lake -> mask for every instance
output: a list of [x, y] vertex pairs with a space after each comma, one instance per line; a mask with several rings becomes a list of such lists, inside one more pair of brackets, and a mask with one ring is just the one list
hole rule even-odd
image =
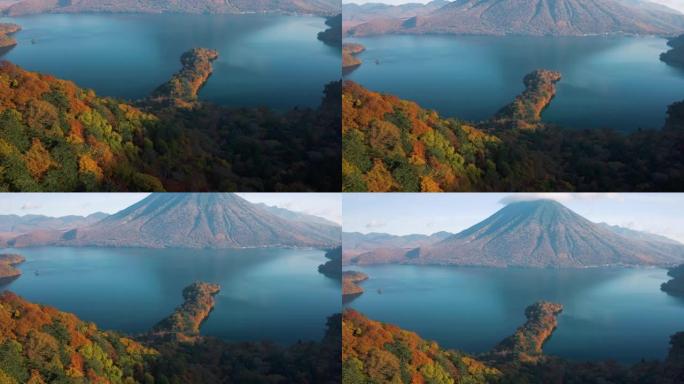
[[326, 45], [317, 39], [317, 33], [326, 29], [325, 19], [317, 17], [268, 15], [111, 15], [101, 14], [69, 15], [55, 14], [0, 19], [1, 21], [18, 23], [24, 29], [15, 35], [20, 44], [1, 57], [29, 70], [52, 74], [57, 77], [75, 81], [80, 86], [94, 89], [99, 95], [133, 99], [143, 98], [180, 69], [180, 55], [195, 46], [219, 50], [220, 57], [214, 64], [214, 73], [200, 94], [200, 98], [225, 105], [245, 107], [264, 106], [282, 110], [298, 106], [319, 106], [325, 84], [340, 78], [341, 50]]
[[635, 362], [641, 359], [661, 359], [666, 356], [669, 346], [669, 336], [684, 329], [684, 300], [669, 296], [660, 290], [660, 284], [668, 280], [665, 269], [582, 269], [564, 270], [464, 268], [433, 266], [388, 265], [350, 268], [368, 274], [370, 279], [361, 284], [366, 293], [346, 305], [376, 320], [392, 323], [416, 332], [425, 339], [437, 341], [445, 347], [476, 353], [487, 351], [525, 322], [524, 308], [539, 300], [550, 300], [564, 305], [557, 329], [544, 348], [546, 353], [575, 360], [597, 360], [612, 359], [622, 362]]
[[93, 321], [102, 329], [112, 329], [130, 333], [144, 332], [170, 313], [183, 302], [181, 289], [195, 281], [219, 283], [222, 289], [216, 297], [216, 306], [201, 330], [202, 334], [233, 341], [269, 340], [288, 345], [299, 340], [319, 340], [324, 335], [326, 318], [340, 311], [341, 284], [318, 273], [317, 267], [326, 261], [323, 251], [283, 249], [203, 250], [84, 248], [59, 248], [49, 247], [2, 251], [20, 253], [28, 260], [17, 267], [24, 272], [21, 277], [0, 290], [11, 290], [30, 301], [53, 306], [63, 311], [72, 312], [84, 320]]
[[367, 51], [358, 56], [364, 61], [363, 65], [347, 77], [373, 90], [391, 93], [416, 102], [427, 108], [436, 110], [446, 117], [456, 117], [467, 120], [480, 121], [490, 117], [524, 90], [523, 77], [534, 70], [542, 68], [560, 71], [564, 79], [559, 83], [556, 97], [543, 116], [546, 121], [577, 129], [592, 128], [610, 128], [627, 132], [641, 128], [661, 128], [665, 121], [667, 107], [674, 102], [684, 100], [684, 70], [671, 67], [659, 60], [659, 55], [668, 50], [665, 39], [654, 37], [552, 37], [420, 36], [388, 36], [349, 39], [367, 46]]

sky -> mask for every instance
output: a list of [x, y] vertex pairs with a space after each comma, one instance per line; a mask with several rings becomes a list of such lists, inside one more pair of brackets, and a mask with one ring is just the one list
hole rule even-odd
[[579, 194], [567, 193], [545, 194], [467, 193], [441, 194], [376, 194], [343, 194], [343, 228], [345, 232], [379, 232], [399, 235], [414, 234], [430, 234], [441, 231], [446, 231], [456, 233], [482, 221], [512, 201], [544, 198], [557, 200], [577, 213], [594, 222], [602, 222], [663, 235], [684, 243], [684, 194], [616, 194]]
[[[88, 215], [96, 212], [115, 213], [145, 198], [149, 194], [143, 193], [0, 193], [0, 215], [14, 214], [22, 216], [29, 214], [45, 215], [55, 217], [70, 215]], [[254, 203], [260, 203], [319, 216], [337, 223], [341, 223], [341, 206], [339, 194], [313, 193], [239, 193], [240, 196]]]
[[[378, 3], [382, 3], [395, 5], [407, 3], [427, 3], [431, 0], [343, 0], [342, 3], [355, 3], [360, 4], [372, 2]], [[684, 12], [684, 0], [651, 0], [652, 2], [657, 3], [668, 6], [671, 8]]]

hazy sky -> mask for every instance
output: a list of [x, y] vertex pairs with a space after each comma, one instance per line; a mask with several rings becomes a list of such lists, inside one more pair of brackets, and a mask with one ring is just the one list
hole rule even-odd
[[[383, 3], [396, 5], [400, 4], [409, 3], [427, 3], [431, 0], [380, 0], [376, 1], [360, 0], [342, 0], [343, 3], [355, 3], [360, 4], [372, 2], [377, 3]], [[684, 13], [684, 0], [651, 0], [652, 2], [662, 4], [678, 10]]]
[[541, 194], [458, 193], [454, 194], [343, 194], [343, 210], [344, 232], [381, 232], [402, 235], [414, 233], [429, 234], [440, 231], [458, 232], [483, 220], [503, 207], [506, 202], [523, 199], [551, 198], [559, 201], [579, 214], [595, 222], [602, 222], [664, 235], [684, 243], [684, 194]]
[[[0, 214], [15, 214], [19, 215], [36, 214], [51, 216], [80, 215], [87, 215], [99, 211], [109, 213], [114, 213], [127, 207], [141, 200], [149, 194], [143, 193], [0, 193]], [[251, 202], [266, 204], [305, 213], [316, 215], [341, 224], [341, 206], [339, 194], [333, 194], [261, 193], [240, 193], [239, 195]]]

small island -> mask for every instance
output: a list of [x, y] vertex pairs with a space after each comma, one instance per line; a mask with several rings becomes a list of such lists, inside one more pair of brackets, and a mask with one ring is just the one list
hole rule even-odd
[[17, 254], [0, 254], [0, 284], [5, 284], [10, 282], [20, 277], [22, 273], [19, 269], [15, 268], [16, 265], [23, 263], [26, 259], [22, 256]]
[[524, 81], [526, 88], [512, 103], [502, 108], [492, 119], [491, 123], [509, 128], [522, 129], [536, 129], [542, 126], [541, 121], [541, 115], [545, 108], [550, 104], [556, 93], [556, 89], [555, 84], [563, 78], [559, 72], [540, 69], [533, 72], [525, 76]]
[[181, 57], [181, 61], [183, 68], [178, 73], [174, 74], [170, 80], [156, 89], [149, 98], [149, 101], [159, 104], [188, 108], [194, 106], [197, 101], [198, 94], [213, 72], [212, 62], [219, 58], [219, 53], [214, 50], [203, 48], [196, 48], [184, 53]]
[[342, 275], [342, 247], [337, 247], [326, 252], [325, 257], [329, 259], [326, 263], [319, 266], [318, 268], [318, 272], [330, 278], [339, 280]]
[[680, 36], [673, 38], [668, 41], [668, 45], [672, 48], [670, 50], [661, 54], [660, 59], [669, 65], [673, 66], [684, 67], [684, 35], [680, 35]]
[[540, 360], [543, 356], [543, 345], [551, 336], [557, 326], [557, 317], [563, 310], [563, 305], [544, 301], [540, 301], [526, 308], [525, 313], [527, 320], [525, 324], [518, 328], [514, 334], [504, 339], [498, 344], [488, 353], [484, 356], [487, 360], [501, 362], [517, 362], [534, 363]]
[[215, 305], [214, 296], [220, 292], [220, 285], [202, 282], [195, 282], [183, 290], [184, 303], [171, 315], [154, 326], [149, 334], [152, 338], [159, 339], [168, 339], [191, 343], [197, 341], [200, 337], [200, 326], [209, 315]]
[[362, 294], [365, 290], [357, 284], [368, 279], [367, 275], [361, 272], [355, 271], [345, 271], [342, 273], [343, 295], [343, 302], [348, 302], [354, 299]]
[[358, 68], [363, 62], [355, 56], [365, 51], [365, 47], [363, 45], [356, 43], [344, 43], [342, 47], [342, 56], [343, 74], [347, 74]]
[[672, 277], [672, 279], [665, 283], [661, 284], [661, 290], [673, 296], [684, 297], [684, 264], [669, 270], [668, 275]]
[[13, 47], [17, 45], [17, 41], [11, 35], [21, 30], [20, 26], [16, 24], [6, 23], [0, 23], [0, 49], [5, 48], [9, 48]]

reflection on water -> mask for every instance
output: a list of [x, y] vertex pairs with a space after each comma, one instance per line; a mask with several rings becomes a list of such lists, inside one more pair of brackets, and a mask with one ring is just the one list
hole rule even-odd
[[318, 340], [323, 336], [326, 317], [339, 311], [340, 284], [318, 273], [317, 266], [326, 261], [323, 251], [279, 249], [231, 250], [171, 250], [86, 248], [37, 248], [6, 251], [21, 253], [28, 261], [18, 266], [24, 273], [19, 279], [4, 287], [32, 301], [54, 306], [61, 310], [75, 313], [85, 320], [92, 321], [102, 328], [119, 330], [132, 333], [143, 332], [173, 311], [182, 301], [182, 289], [194, 281], [218, 282], [222, 289], [216, 300], [216, 307], [202, 328], [202, 333], [230, 340], [269, 340], [289, 344], [300, 340]]
[[[524, 89], [522, 79], [527, 73], [540, 68], [560, 71], [563, 75], [556, 98], [543, 115], [546, 120], [571, 128], [609, 128], [625, 131], [640, 128], [661, 128], [665, 122], [667, 106], [684, 98], [684, 73], [659, 61], [659, 55], [668, 49], [665, 39], [653, 37], [534, 37], [380, 36], [352, 40], [366, 45], [367, 50], [358, 56], [365, 64], [347, 77], [373, 90], [387, 92], [418, 102], [427, 108], [435, 109], [446, 116], [478, 121], [489, 118]], [[380, 65], [372, 64], [377, 59]]]
[[424, 266], [370, 266], [357, 269], [369, 275], [370, 279], [363, 283], [365, 293], [348, 305], [364, 313], [373, 319], [394, 323], [414, 331], [447, 347], [473, 352], [484, 352], [511, 333], [525, 321], [524, 308], [539, 300], [551, 300], [565, 305], [558, 328], [544, 348], [547, 353], [580, 360], [613, 359], [632, 363], [641, 359], [661, 359], [666, 355], [670, 335], [683, 330], [684, 306], [681, 301], [671, 297], [660, 291], [660, 284], [668, 280], [665, 269], [590, 269], [574, 270], [460, 268]]

